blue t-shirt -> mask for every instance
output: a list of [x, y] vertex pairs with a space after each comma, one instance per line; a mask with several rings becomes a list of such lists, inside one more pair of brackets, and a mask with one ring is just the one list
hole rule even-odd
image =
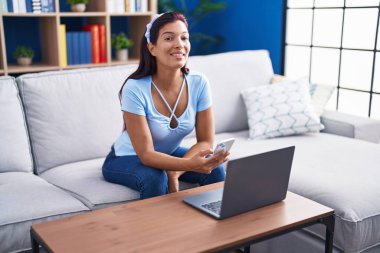
[[[122, 93], [121, 110], [146, 117], [152, 137], [155, 151], [171, 154], [177, 149], [185, 136], [192, 132], [195, 126], [196, 117], [196, 113], [208, 109], [212, 104], [211, 93], [209, 83], [206, 77], [199, 73], [191, 71], [186, 77], [187, 84], [184, 88], [188, 88], [188, 104], [183, 114], [178, 117], [178, 124], [176, 128], [170, 128], [170, 118], [165, 116], [158, 112], [154, 105], [151, 92], [152, 81], [152, 77], [148, 76], [141, 79], [129, 79], [123, 88]], [[127, 130], [124, 130], [114, 144], [115, 153], [117, 156], [136, 155], [129, 136]]]

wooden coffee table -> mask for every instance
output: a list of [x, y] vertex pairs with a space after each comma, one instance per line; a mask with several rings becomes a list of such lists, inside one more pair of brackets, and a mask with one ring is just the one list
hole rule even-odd
[[189, 206], [182, 201], [183, 197], [200, 193], [204, 191], [223, 187], [223, 182], [211, 185], [191, 189], [176, 193], [140, 201], [133, 202], [44, 223], [32, 225], [31, 232], [33, 252], [39, 252], [39, 245], [43, 246], [48, 252], [65, 253], [126, 252], [204, 252], [227, 251], [242, 247], [249, 252], [249, 245], [276, 236], [318, 223], [326, 224], [326, 247], [325, 252], [332, 252], [332, 248], [334, 225], [334, 210], [288, 191], [287, 197], [284, 201], [223, 220], [217, 220]]

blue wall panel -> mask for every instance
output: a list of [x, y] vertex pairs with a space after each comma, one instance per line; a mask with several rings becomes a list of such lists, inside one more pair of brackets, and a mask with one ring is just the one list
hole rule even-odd
[[194, 31], [199, 31], [210, 34], [219, 34], [224, 37], [224, 41], [219, 45], [213, 48], [210, 48], [209, 53], [215, 53], [231, 51], [254, 49], [265, 49], [269, 50], [275, 73], [279, 74], [281, 72], [282, 52], [283, 9], [283, 0], [225, 0], [227, 6], [225, 10], [220, 12], [211, 14], [195, 27]]

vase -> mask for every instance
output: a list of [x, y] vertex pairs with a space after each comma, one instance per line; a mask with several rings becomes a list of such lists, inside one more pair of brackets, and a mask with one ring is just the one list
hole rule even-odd
[[32, 58], [26, 57], [18, 57], [17, 59], [17, 63], [22, 66], [27, 66], [31, 65], [32, 61]]
[[84, 12], [86, 9], [86, 5], [82, 3], [78, 3], [80, 4], [72, 4], [71, 6], [71, 10], [74, 12]]
[[128, 59], [128, 49], [118, 49], [120, 50], [116, 50], [116, 60], [119, 61], [127, 61]]

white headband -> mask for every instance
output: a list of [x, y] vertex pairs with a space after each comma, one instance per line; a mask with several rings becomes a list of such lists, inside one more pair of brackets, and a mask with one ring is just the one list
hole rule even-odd
[[156, 19], [163, 15], [164, 14], [166, 13], [162, 13], [160, 14], [156, 14], [153, 18], [146, 26], [147, 30], [146, 29], [145, 36], [146, 38], [148, 43], [151, 43], [150, 38], [150, 31], [152, 26]]

